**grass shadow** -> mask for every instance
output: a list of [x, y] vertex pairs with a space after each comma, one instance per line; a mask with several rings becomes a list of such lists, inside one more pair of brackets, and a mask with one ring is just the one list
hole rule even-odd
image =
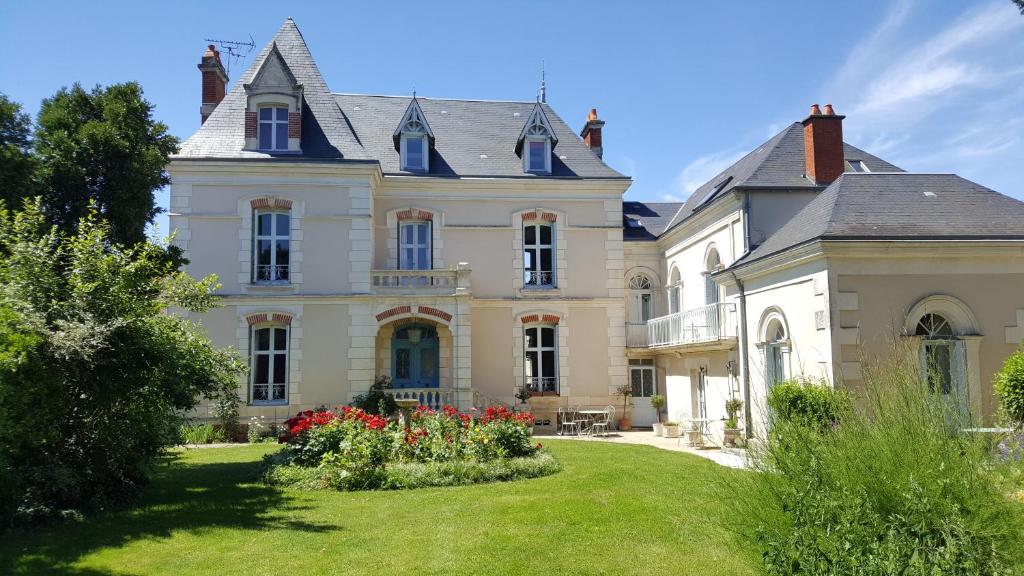
[[130, 574], [130, 572], [108, 572], [74, 567], [75, 562], [96, 550], [121, 546], [138, 539], [168, 538], [178, 530], [198, 531], [219, 528], [258, 530], [279, 528], [308, 533], [322, 533], [341, 529], [333, 524], [320, 524], [284, 519], [282, 514], [307, 509], [292, 503], [292, 499], [279, 489], [260, 483], [260, 461], [218, 462], [192, 462], [173, 452], [161, 460], [150, 484], [132, 507], [100, 513], [77, 522], [47, 526], [9, 534], [0, 551], [0, 574], [52, 574], [90, 576], [105, 574]]

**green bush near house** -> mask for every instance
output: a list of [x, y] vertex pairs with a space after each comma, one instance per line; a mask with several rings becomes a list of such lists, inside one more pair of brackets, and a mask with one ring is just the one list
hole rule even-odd
[[995, 393], [999, 401], [1001, 410], [1010, 421], [1019, 428], [1024, 426], [1024, 349], [1019, 349], [1006, 359], [1000, 371], [996, 374], [994, 383]]
[[852, 408], [849, 396], [845, 391], [835, 389], [827, 382], [818, 382], [806, 379], [792, 379], [773, 386], [769, 391], [767, 402], [773, 422], [794, 422], [821, 431], [828, 429], [840, 421], [844, 414]]
[[865, 370], [863, 409], [848, 409], [841, 397], [805, 383], [787, 383], [774, 389], [768, 403], [776, 413], [764, 445], [751, 453], [759, 474], [742, 477], [745, 482], [734, 488], [743, 517], [752, 519], [747, 536], [759, 543], [768, 575], [856, 574], [860, 575], [927, 574], [995, 575], [1017, 573], [1024, 565], [1024, 507], [1019, 500], [1020, 491], [1018, 464], [995, 459], [982, 440], [959, 432], [953, 425], [956, 407], [928, 391], [914, 367], [897, 362]]
[[186, 424], [181, 426], [181, 441], [185, 444], [194, 444], [194, 445], [224, 442], [225, 438], [221, 430], [210, 424]]

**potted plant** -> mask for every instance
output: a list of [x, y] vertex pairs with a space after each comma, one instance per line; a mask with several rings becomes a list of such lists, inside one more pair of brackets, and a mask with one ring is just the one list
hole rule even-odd
[[673, 421], [667, 421], [663, 423], [664, 435], [667, 438], [678, 438], [680, 435], [680, 426], [679, 422]]
[[616, 390], [616, 394], [623, 396], [623, 411], [622, 416], [618, 422], [618, 429], [621, 431], [628, 431], [632, 429], [631, 420], [628, 414], [628, 405], [633, 393], [632, 385], [627, 384], [619, 386]]
[[529, 411], [529, 402], [530, 394], [525, 386], [521, 386], [517, 388], [514, 396], [519, 403], [519, 407], [516, 409], [520, 409], [524, 411]]
[[653, 426], [655, 436], [662, 436], [663, 432], [663, 425], [661, 422], [660, 417], [661, 411], [664, 407], [666, 403], [666, 398], [662, 395], [655, 394], [650, 397], [651, 406], [656, 410], [656, 422]]
[[738, 423], [738, 414], [743, 405], [743, 401], [737, 398], [732, 398], [726, 401], [725, 406], [727, 417], [724, 424], [723, 441], [723, 445], [735, 447], [741, 442], [741, 433]]

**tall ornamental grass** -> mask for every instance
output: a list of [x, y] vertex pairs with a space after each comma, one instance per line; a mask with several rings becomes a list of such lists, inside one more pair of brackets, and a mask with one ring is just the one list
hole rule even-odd
[[[994, 459], [985, 439], [961, 431], [968, 421], [954, 404], [927, 391], [912, 363], [900, 360], [868, 369], [853, 396], [809, 383], [795, 384], [805, 387], [815, 406], [829, 406], [828, 425], [821, 419], [771, 413], [766, 441], [751, 453], [757, 473], [746, 476], [744, 485], [733, 487], [741, 508], [739, 517], [753, 520], [746, 527], [760, 546], [768, 574], [921, 575], [953, 574], [974, 575], [1015, 574], [1024, 566], [1024, 508], [1017, 495], [1020, 472], [1017, 464]], [[780, 390], [789, 397], [786, 405], [802, 405], [791, 385]], [[778, 395], [769, 397], [769, 407], [782, 401]]]

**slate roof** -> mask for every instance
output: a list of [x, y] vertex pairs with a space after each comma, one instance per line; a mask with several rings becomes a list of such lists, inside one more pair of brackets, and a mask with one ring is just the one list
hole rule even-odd
[[[623, 201], [623, 240], [628, 241], [654, 241], [666, 229], [676, 212], [682, 207], [683, 203], [679, 202], [668, 202], [662, 203], [654, 202]], [[630, 219], [637, 222], [640, 226], [632, 226], [628, 224]]]
[[[822, 188], [806, 177], [803, 129], [801, 122], [795, 122], [777, 134], [708, 181], [693, 192], [668, 228], [675, 226], [707, 203], [738, 188], [786, 189], [809, 189]], [[902, 172], [900, 168], [844, 142], [844, 155], [847, 161], [861, 160], [871, 172]], [[727, 183], [719, 189], [715, 189], [724, 182]]]
[[904, 173], [845, 173], [808, 204], [783, 226], [743, 258], [734, 263], [734, 267], [766, 257], [817, 239], [850, 240], [919, 240], [1024, 239], [1024, 203], [953, 174], [920, 174]]
[[[379, 162], [384, 174], [401, 173], [399, 156], [392, 137], [412, 98], [330, 93], [293, 19], [288, 19], [233, 86], [203, 125], [182, 146], [175, 158], [260, 159], [273, 158]], [[527, 101], [448, 100], [418, 97], [419, 102], [434, 134], [436, 148], [431, 154], [429, 176], [608, 178], [622, 179], [626, 177], [604, 164], [547, 104], [541, 104], [555, 132], [558, 142], [553, 151], [551, 176], [524, 173], [521, 159], [514, 151], [517, 139], [536, 103]], [[247, 99], [243, 85], [252, 81], [275, 45], [296, 80], [303, 85], [303, 95], [301, 155], [244, 150], [244, 115]]]
[[[428, 98], [416, 96], [435, 138], [435, 146], [429, 159], [430, 176], [462, 176], [516, 177], [627, 178], [606, 165], [587, 147], [570, 127], [546, 104], [541, 104], [559, 142], [553, 149], [552, 174], [540, 176], [524, 173], [522, 159], [514, 151], [517, 139], [536, 103], [531, 101], [496, 101]], [[335, 94], [334, 99], [350, 121], [369, 156], [378, 160], [384, 174], [402, 174], [399, 154], [394, 144], [393, 135], [411, 101], [411, 97], [346, 94]]]

